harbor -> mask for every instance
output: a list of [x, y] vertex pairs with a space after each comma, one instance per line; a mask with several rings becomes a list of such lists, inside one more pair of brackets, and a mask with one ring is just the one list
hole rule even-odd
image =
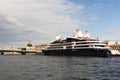
[[120, 22], [120, 0], [0, 0], [0, 80], [120, 80]]
[[[3, 55], [31, 55], [29, 54], [38, 55], [43, 55], [45, 54], [41, 51], [44, 49], [49, 45], [47, 44], [41, 44], [33, 46], [32, 42], [30, 41], [28, 41], [26, 45], [26, 46], [19, 47], [15, 48], [14, 47], [6, 48], [0, 48], [0, 54]], [[120, 41], [116, 41], [106, 40], [102, 42], [104, 43], [109, 47], [111, 52], [112, 52], [112, 56], [116, 56], [119, 57], [120, 55]]]

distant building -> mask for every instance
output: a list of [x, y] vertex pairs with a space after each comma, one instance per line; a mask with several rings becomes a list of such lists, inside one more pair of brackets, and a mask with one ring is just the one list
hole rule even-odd
[[108, 45], [110, 46], [111, 45], [120, 45], [120, 41], [108, 41]]
[[111, 50], [118, 50], [120, 53], [120, 41], [112, 41], [108, 40], [104, 42], [109, 46]]
[[32, 47], [32, 43], [33, 42], [29, 41], [28, 40], [27, 47]]
[[22, 46], [17, 49], [26, 50], [35, 50], [35, 48], [36, 47], [32, 46], [32, 42], [30, 41], [28, 41], [27, 46]]
[[36, 45], [35, 47], [36, 52], [37, 51], [41, 50], [47, 46], [47, 44], [42, 44], [40, 45]]

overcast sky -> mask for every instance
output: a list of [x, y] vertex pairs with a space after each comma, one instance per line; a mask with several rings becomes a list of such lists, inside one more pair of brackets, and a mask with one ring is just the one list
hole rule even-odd
[[100, 37], [100, 39], [104, 40], [109, 39], [113, 40], [114, 39], [120, 39], [120, 35], [119, 37], [120, 31], [120, 9], [120, 0], [0, 0], [0, 46], [10, 45], [14, 46], [15, 45], [26, 45], [27, 41], [32, 41], [35, 45], [37, 44], [48, 43], [54, 40], [55, 40], [56, 35], [68, 36], [69, 35], [77, 28], [79, 28], [84, 31], [84, 30], [88, 29], [91, 35], [92, 36], [96, 37], [96, 36]]

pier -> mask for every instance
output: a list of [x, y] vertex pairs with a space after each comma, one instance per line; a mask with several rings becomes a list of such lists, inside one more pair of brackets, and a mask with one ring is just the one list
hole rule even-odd
[[36, 54], [38, 52], [35, 47], [32, 46], [32, 42], [30, 41], [29, 40], [26, 46], [24, 46], [15, 48], [15, 47], [4, 48], [0, 48], [0, 53], [1, 55], [8, 54], [20, 54], [24, 55], [29, 54]]
[[[37, 53], [37, 51], [35, 50], [27, 50], [21, 49], [23, 50], [17, 49], [0, 49], [1, 56], [2, 55], [4, 55], [7, 51], [7, 53], [11, 52], [21, 53], [19, 54], [25, 55], [31, 53]], [[12, 53], [12, 54], [13, 54], [14, 53]]]

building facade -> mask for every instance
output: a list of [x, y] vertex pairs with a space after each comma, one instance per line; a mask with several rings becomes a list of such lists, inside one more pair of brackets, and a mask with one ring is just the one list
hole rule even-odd
[[36, 45], [35, 47], [36, 52], [37, 51], [41, 50], [47, 46], [47, 44], [42, 44], [40, 45]]
[[111, 50], [118, 50], [120, 53], [120, 41], [105, 41], [105, 43], [109, 46]]

